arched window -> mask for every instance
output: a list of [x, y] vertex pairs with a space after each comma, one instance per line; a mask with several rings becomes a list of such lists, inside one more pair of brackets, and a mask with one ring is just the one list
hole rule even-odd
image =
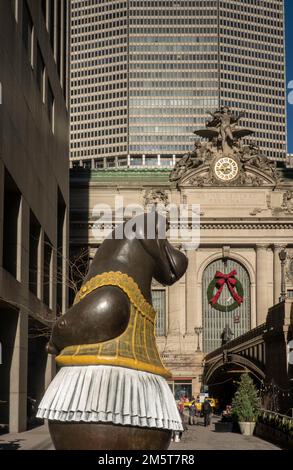
[[[249, 274], [242, 264], [232, 259], [218, 259], [207, 266], [203, 274], [202, 292], [203, 304], [203, 352], [209, 352], [221, 346], [222, 342], [222, 334], [225, 327], [229, 325], [230, 330], [229, 334], [233, 333], [232, 339], [248, 331], [251, 327], [251, 290]], [[216, 279], [215, 276], [218, 271], [226, 275], [236, 270], [236, 274], [230, 278], [231, 282], [221, 276]], [[239, 305], [239, 298], [237, 294], [244, 299]], [[215, 297], [218, 292], [219, 298]], [[231, 291], [228, 287], [229, 283]]]

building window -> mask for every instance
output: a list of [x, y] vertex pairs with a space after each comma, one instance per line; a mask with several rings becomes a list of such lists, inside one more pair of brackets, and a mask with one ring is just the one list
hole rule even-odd
[[65, 310], [66, 306], [64, 300], [63, 288], [65, 280], [64, 276], [65, 272], [66, 260], [66, 234], [65, 225], [66, 205], [60, 189], [58, 187], [58, 197], [57, 220], [57, 314], [61, 313]]
[[293, 258], [291, 258], [289, 264], [289, 273], [292, 278], [293, 278]]
[[152, 292], [152, 298], [153, 306], [157, 314], [156, 319], [156, 336], [162, 336], [166, 335], [166, 291], [163, 289], [153, 289]]
[[18, 0], [10, 0], [13, 13], [14, 16], [16, 21], [18, 21]]
[[29, 11], [28, 6], [26, 1], [23, 2], [22, 23], [22, 37], [23, 43], [27, 51], [27, 56], [29, 61], [32, 66], [33, 63], [33, 55], [32, 57], [33, 49], [33, 24], [31, 16]]
[[21, 194], [17, 186], [7, 170], [5, 170], [4, 193], [4, 206], [3, 229], [3, 268], [5, 269], [16, 278], [18, 273], [18, 269], [20, 264], [20, 254], [18, 251], [21, 245], [20, 241], [21, 223], [21, 213], [20, 209], [21, 205]]
[[48, 92], [47, 97], [48, 115], [49, 121], [51, 125], [52, 132], [54, 133], [54, 108], [55, 104], [54, 101], [54, 97], [52, 89], [50, 84], [48, 81]]
[[107, 167], [112, 168], [110, 167], [114, 167], [116, 166], [115, 163], [115, 157], [108, 157], [106, 161], [106, 163]]
[[45, 234], [44, 241], [44, 257], [43, 280], [43, 301], [48, 307], [52, 308], [52, 245], [48, 237]]
[[[233, 334], [234, 339], [251, 329], [251, 289], [250, 278], [248, 273], [244, 266], [234, 259], [218, 259], [208, 265], [203, 273], [202, 292], [203, 332], [203, 350], [205, 353], [210, 352], [220, 347], [222, 341], [221, 336], [226, 325], [228, 324]], [[243, 302], [238, 306], [235, 302], [226, 284], [225, 284], [218, 300], [219, 308], [213, 307], [209, 301], [208, 294], [211, 284], [214, 280], [217, 271], [227, 274], [236, 269], [236, 278], [241, 284], [243, 291]], [[215, 286], [212, 293], [214, 295], [217, 291]]]
[[171, 382], [167, 382], [174, 396], [175, 400], [179, 400], [182, 398], [186, 397], [189, 399], [193, 398], [192, 397], [192, 379], [183, 378], [181, 379], [175, 380]]
[[36, 66], [36, 76], [37, 84], [41, 94], [42, 101], [44, 102], [44, 82], [45, 66], [41, 51], [39, 45], [37, 45], [37, 49]]
[[98, 169], [104, 168], [104, 159], [102, 158], [98, 158], [96, 159], [95, 160], [95, 168]]
[[30, 221], [29, 244], [29, 290], [37, 296], [38, 294], [38, 281], [41, 267], [40, 266], [40, 241], [41, 227], [38, 221], [31, 210], [30, 213]]
[[41, 0], [41, 6], [42, 12], [46, 26], [47, 26], [47, 0]]
[[84, 169], [91, 169], [91, 160], [84, 160], [82, 165]]
[[49, 0], [49, 29], [50, 41], [53, 52], [54, 50], [54, 39], [55, 13], [55, 0]]

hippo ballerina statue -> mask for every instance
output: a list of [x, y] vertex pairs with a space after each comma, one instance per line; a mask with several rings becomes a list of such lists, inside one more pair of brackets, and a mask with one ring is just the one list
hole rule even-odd
[[[164, 285], [173, 285], [187, 270], [187, 258], [183, 253], [173, 247], [165, 237], [166, 218], [156, 212], [151, 214], [139, 216], [132, 220], [130, 235], [117, 238], [117, 229], [102, 243], [93, 260], [88, 273], [75, 299], [73, 306], [55, 323], [47, 349], [49, 353], [56, 355], [56, 361], [60, 369], [48, 388], [39, 406], [37, 417], [49, 419], [49, 430], [56, 449], [130, 450], [143, 449], [168, 449], [172, 431], [182, 431], [181, 420], [172, 394], [166, 380], [171, 375], [161, 361], [156, 345], [154, 331], [156, 314], [152, 306], [151, 291], [152, 277]], [[147, 227], [152, 222], [155, 227], [155, 236], [150, 239], [146, 234], [150, 232]]]

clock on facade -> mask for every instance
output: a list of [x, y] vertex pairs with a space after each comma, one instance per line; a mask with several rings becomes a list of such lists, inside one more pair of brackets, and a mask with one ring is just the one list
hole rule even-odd
[[224, 156], [217, 159], [214, 165], [214, 171], [215, 175], [219, 180], [228, 182], [235, 179], [238, 176], [239, 172], [239, 165], [235, 159], [231, 157], [224, 157]]

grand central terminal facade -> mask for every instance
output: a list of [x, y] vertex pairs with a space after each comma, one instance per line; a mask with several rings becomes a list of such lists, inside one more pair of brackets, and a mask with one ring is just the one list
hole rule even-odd
[[94, 209], [97, 203], [110, 205], [114, 209], [115, 197], [123, 198], [124, 205], [138, 203], [147, 209], [152, 204], [166, 207], [170, 204], [200, 205], [200, 241], [198, 247], [178, 240], [174, 242], [186, 252], [189, 262], [188, 270], [184, 277], [171, 288], [153, 283], [153, 301], [157, 314], [157, 342], [163, 361], [172, 373], [170, 384], [176, 397], [183, 393], [190, 396], [196, 394], [202, 389], [204, 356], [221, 345], [225, 330], [234, 338], [265, 322], [268, 309], [279, 302], [281, 290], [281, 269], [280, 252], [286, 253], [285, 276], [287, 296], [293, 298], [293, 170], [283, 167], [276, 167], [275, 163], [264, 157], [256, 147], [241, 138], [249, 136], [250, 131], [239, 126], [240, 116], [232, 116], [229, 110], [220, 109], [206, 128], [196, 132], [199, 139], [190, 153], [180, 158], [172, 168], [142, 166], [93, 170], [71, 169], [71, 221], [70, 234], [73, 257], [86, 246], [91, 259], [102, 240], [97, 239], [95, 228], [98, 222], [95, 218]]

